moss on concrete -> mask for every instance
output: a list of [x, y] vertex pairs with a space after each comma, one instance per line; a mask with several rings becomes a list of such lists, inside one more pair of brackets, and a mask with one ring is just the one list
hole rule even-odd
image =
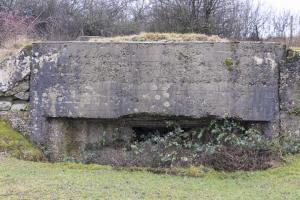
[[228, 71], [232, 72], [234, 69], [233, 60], [230, 58], [225, 59], [225, 62], [224, 62], [227, 67]]
[[26, 160], [35, 161], [40, 161], [44, 159], [43, 155], [40, 150], [33, 146], [24, 136], [17, 132], [12, 129], [7, 123], [2, 120], [0, 120], [0, 152], [5, 153], [7, 153], [13, 157]]
[[295, 107], [293, 108], [289, 110], [288, 109], [289, 114], [299, 115], [300, 117], [300, 107]]

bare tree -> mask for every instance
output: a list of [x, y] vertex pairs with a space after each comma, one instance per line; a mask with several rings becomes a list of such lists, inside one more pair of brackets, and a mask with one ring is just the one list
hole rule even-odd
[[289, 24], [289, 20], [291, 16], [290, 12], [285, 11], [283, 12], [273, 16], [273, 26], [274, 36], [277, 37], [284, 37], [286, 36], [286, 32], [288, 28]]
[[242, 40], [259, 40], [265, 37], [282, 37], [300, 34], [300, 17], [287, 12], [278, 13], [270, 10], [253, 0], [25, 0], [0, 0], [0, 12], [7, 14], [11, 14], [26, 21], [32, 21], [36, 32], [42, 37], [53, 40], [63, 40], [74, 39], [81, 35], [92, 35], [107, 36], [133, 34], [143, 31], [162, 32], [176, 32], [185, 33], [189, 32], [222, 35], [220, 36]]

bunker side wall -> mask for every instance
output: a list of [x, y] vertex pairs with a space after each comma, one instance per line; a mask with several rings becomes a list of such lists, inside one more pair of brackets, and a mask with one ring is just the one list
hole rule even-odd
[[288, 62], [283, 66], [281, 68], [281, 79], [280, 88], [281, 110], [280, 114], [281, 118], [281, 130], [284, 135], [289, 137], [293, 140], [298, 141], [300, 140], [300, 60], [295, 60], [292, 62]]

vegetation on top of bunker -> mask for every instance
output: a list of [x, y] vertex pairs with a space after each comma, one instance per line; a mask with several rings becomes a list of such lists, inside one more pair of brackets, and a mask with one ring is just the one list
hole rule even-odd
[[287, 62], [295, 62], [299, 60], [300, 60], [300, 48], [298, 47], [291, 47], [293, 48], [289, 48], [287, 51]]
[[0, 62], [11, 56], [17, 55], [17, 53], [23, 50], [26, 51], [31, 51], [32, 49], [32, 43], [33, 41], [24, 36], [20, 37], [17, 37], [19, 38], [12, 40], [8, 40], [2, 43], [0, 49]]
[[184, 34], [178, 33], [159, 33], [143, 32], [137, 35], [122, 36], [108, 37], [98, 37], [100, 38], [95, 37], [91, 37], [88, 41], [93, 42], [122, 42], [135, 41], [139, 42], [154, 41], [167, 41], [165, 42], [172, 41], [204, 41], [221, 42], [229, 41], [216, 35], [210, 35], [191, 33], [182, 33]]

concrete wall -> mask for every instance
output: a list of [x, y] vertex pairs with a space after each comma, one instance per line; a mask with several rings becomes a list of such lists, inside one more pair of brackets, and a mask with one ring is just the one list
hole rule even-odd
[[[152, 42], [146, 43], [97, 43], [78, 41], [77, 42], [47, 43], [37, 43], [33, 45], [33, 63], [31, 77], [31, 99], [32, 139], [38, 143], [46, 143], [52, 141], [52, 149], [56, 149], [58, 155], [66, 145], [61, 144], [66, 134], [67, 120], [80, 119], [80, 123], [93, 119], [102, 120], [115, 119], [131, 119], [125, 126], [117, 125], [126, 129], [139, 124], [154, 125], [163, 125], [154, 119], [188, 118], [190, 122], [196, 122], [200, 119], [230, 117], [253, 123], [261, 124], [266, 135], [273, 136], [279, 134], [279, 99], [278, 95], [279, 65], [283, 61], [285, 53], [285, 47], [278, 44], [268, 43], [264, 44], [244, 42], [239, 43], [227, 42], [223, 43], [207, 42], [189, 42], [167, 43]], [[134, 116], [150, 116], [151, 120], [147, 119], [138, 121], [132, 120]], [[83, 128], [76, 132], [88, 134], [87, 128]]]
[[291, 59], [285, 65], [281, 67], [280, 92], [281, 106], [281, 110], [280, 114], [281, 118], [281, 129], [283, 134], [295, 140], [300, 140], [300, 58], [300, 52], [299, 55], [294, 55], [295, 59]]

